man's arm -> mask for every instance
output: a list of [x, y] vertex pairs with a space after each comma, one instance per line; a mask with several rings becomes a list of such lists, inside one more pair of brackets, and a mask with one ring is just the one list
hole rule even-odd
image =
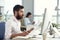
[[12, 34], [10, 38], [11, 39], [18, 36], [24, 36], [28, 35], [28, 32], [22, 32], [24, 33]]
[[33, 29], [33, 28], [25, 32], [16, 34], [12, 34], [10, 38], [11, 39], [18, 36], [25, 36], [29, 34]]

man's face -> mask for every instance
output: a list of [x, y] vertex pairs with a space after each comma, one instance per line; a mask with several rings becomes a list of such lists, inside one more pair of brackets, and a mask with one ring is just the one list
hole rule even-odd
[[16, 16], [17, 20], [19, 20], [23, 18], [24, 14], [24, 9], [20, 9], [19, 11], [16, 11]]

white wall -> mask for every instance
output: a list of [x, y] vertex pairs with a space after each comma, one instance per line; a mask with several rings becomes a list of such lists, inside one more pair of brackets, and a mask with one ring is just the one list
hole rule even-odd
[[4, 6], [4, 0], [0, 0], [0, 6]]
[[4, 11], [5, 9], [4, 13], [6, 14], [8, 10], [8, 14], [6, 15], [13, 15], [13, 7], [17, 4], [23, 5], [22, 4], [22, 0], [5, 0], [5, 4], [4, 7], [5, 5]]

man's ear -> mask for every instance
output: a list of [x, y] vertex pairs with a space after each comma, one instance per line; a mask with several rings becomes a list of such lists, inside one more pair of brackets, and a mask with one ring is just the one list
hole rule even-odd
[[17, 15], [17, 11], [15, 11], [15, 15]]
[[17, 11], [15, 11], [15, 14], [17, 14]]

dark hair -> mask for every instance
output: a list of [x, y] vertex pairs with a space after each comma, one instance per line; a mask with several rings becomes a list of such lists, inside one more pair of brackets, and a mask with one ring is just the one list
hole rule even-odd
[[31, 16], [31, 12], [28, 12], [26, 16], [27, 18], [30, 14]]
[[14, 15], [15, 13], [15, 11], [19, 11], [19, 10], [24, 8], [24, 6], [19, 5], [15, 5], [13, 9]]

